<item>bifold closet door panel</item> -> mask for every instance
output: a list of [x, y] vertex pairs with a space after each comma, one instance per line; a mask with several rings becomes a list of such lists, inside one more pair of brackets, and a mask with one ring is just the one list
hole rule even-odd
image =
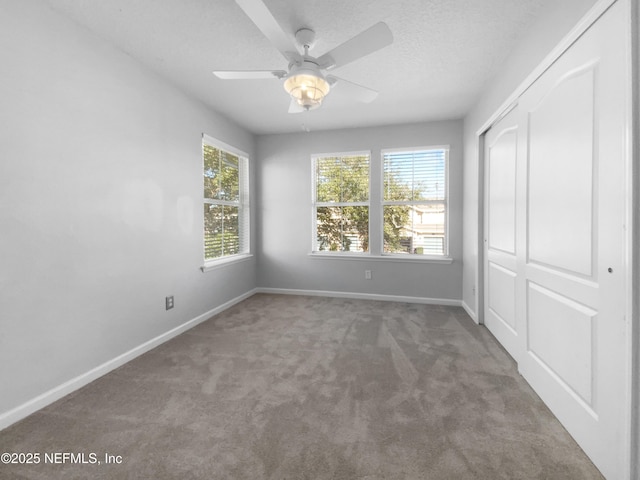
[[517, 128], [517, 106], [503, 118], [491, 127], [485, 136], [485, 151], [484, 155], [485, 177], [484, 274], [485, 309], [484, 324], [517, 362], [522, 351], [519, 335], [522, 329], [516, 316], [517, 292], [517, 259], [516, 236], [517, 213], [516, 206], [516, 188], [518, 171], [517, 162], [517, 149], [520, 132]]

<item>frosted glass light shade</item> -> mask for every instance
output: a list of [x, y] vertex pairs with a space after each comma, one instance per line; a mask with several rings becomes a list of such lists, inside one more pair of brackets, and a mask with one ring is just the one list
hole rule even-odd
[[287, 78], [284, 83], [284, 88], [298, 104], [308, 110], [319, 107], [324, 97], [328, 94], [330, 87], [329, 83], [322, 77], [312, 73], [298, 73]]

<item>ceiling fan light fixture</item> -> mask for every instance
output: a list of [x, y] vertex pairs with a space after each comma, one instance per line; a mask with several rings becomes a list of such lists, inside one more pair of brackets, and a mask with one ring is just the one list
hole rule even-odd
[[316, 108], [320, 106], [325, 96], [329, 93], [330, 85], [320, 73], [313, 70], [308, 70], [297, 70], [287, 77], [284, 83], [284, 88], [295, 101], [299, 105], [308, 110]]

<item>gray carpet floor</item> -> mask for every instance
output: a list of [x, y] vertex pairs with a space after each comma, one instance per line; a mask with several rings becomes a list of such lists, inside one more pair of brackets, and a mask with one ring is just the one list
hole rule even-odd
[[[40, 452], [39, 465], [0, 465], [1, 479], [384, 479], [602, 479], [594, 466], [518, 373], [515, 364], [484, 327], [478, 327], [461, 308], [359, 300], [258, 294], [242, 302], [16, 424], [0, 432], [0, 452]], [[80, 458], [44, 457], [45, 453], [84, 453], [84, 465]]]

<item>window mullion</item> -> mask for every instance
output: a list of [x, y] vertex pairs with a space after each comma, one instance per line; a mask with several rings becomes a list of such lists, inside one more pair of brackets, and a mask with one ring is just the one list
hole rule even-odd
[[446, 207], [446, 200], [427, 200], [405, 201], [392, 201], [386, 200], [381, 203], [387, 206], [400, 206], [405, 205], [409, 206], [422, 205], [433, 205], [444, 204]]
[[371, 202], [318, 202], [314, 205], [317, 207], [339, 207], [360, 206], [369, 206]]
[[231, 206], [240, 207], [243, 205], [241, 202], [237, 201], [224, 200], [214, 199], [204, 199], [204, 202], [210, 204], [218, 205]]

